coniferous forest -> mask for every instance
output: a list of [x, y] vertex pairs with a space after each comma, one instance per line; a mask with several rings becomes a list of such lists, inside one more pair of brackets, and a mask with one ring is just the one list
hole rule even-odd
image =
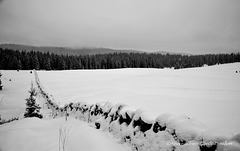
[[33, 69], [40, 70], [59, 70], [82, 69], [105, 69], [128, 68], [172, 68], [176, 69], [196, 67], [200, 67], [204, 65], [209, 65], [222, 64], [227, 63], [240, 62], [240, 53], [222, 54], [193, 55], [168, 54], [146, 53], [113, 53], [105, 54], [83, 55], [78, 56], [74, 55], [59, 55], [47, 52], [31, 51], [30, 52], [17, 50], [5, 49], [0, 48], [0, 69], [7, 70], [29, 70]]

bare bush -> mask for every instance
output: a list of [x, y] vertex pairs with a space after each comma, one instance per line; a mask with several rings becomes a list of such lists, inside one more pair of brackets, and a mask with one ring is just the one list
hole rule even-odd
[[66, 151], [68, 139], [68, 134], [69, 136], [70, 129], [67, 129], [65, 126], [64, 129], [61, 125], [61, 128], [59, 130], [59, 151]]

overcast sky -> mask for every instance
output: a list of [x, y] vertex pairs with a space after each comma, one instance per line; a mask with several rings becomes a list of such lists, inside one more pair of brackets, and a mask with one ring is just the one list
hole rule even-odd
[[12, 43], [33, 45], [56, 46], [84, 47], [86, 46], [93, 47], [126, 48], [150, 51], [168, 51], [192, 53], [206, 53], [221, 52], [240, 51], [240, 0], [0, 0], [0, 43]]

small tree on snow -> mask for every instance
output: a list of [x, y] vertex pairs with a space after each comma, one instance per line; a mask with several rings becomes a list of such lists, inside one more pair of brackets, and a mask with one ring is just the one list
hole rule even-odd
[[2, 83], [1, 78], [2, 74], [0, 72], [0, 89], [1, 91], [3, 86]]
[[37, 103], [36, 105], [36, 100], [35, 98], [37, 94], [36, 90], [34, 88], [32, 83], [31, 86], [29, 93], [30, 93], [30, 97], [26, 99], [27, 103], [26, 101], [26, 107], [27, 105], [26, 110], [24, 116], [25, 118], [32, 117], [36, 117], [40, 118], [44, 117], [38, 112], [40, 112], [40, 108], [41, 108]]

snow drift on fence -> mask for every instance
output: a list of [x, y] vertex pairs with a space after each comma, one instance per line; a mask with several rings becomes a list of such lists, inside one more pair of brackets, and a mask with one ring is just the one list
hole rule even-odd
[[135, 110], [123, 104], [112, 104], [108, 102], [104, 103], [90, 104], [82, 102], [70, 103], [61, 108], [57, 107], [54, 107], [55, 116], [69, 116], [94, 124], [96, 128], [112, 133], [115, 137], [120, 139], [122, 143], [129, 143], [133, 150], [140, 151], [172, 150], [197, 151], [206, 151], [225, 150], [234, 151], [240, 150], [239, 134], [233, 136], [229, 135], [223, 135], [213, 131], [210, 131], [205, 125], [198, 121], [190, 118], [184, 115], [178, 116], [166, 113], [155, 117], [150, 114], [139, 109]]

